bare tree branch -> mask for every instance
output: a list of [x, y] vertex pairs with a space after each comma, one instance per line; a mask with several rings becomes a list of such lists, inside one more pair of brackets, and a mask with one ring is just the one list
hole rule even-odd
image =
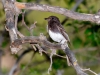
[[42, 4], [44, 5], [40, 4], [32, 3], [21, 3], [17, 2], [15, 3], [18, 8], [21, 9], [25, 9], [36, 10], [41, 11], [52, 12], [64, 15], [73, 19], [77, 20], [88, 21], [93, 22], [99, 24], [100, 22], [100, 14], [90, 14], [80, 13], [72, 11], [69, 10], [64, 8], [52, 6], [46, 5]]
[[[2, 2], [4, 6], [6, 17], [7, 22], [6, 23], [6, 27], [9, 33], [11, 40], [11, 44], [10, 49], [11, 47], [12, 52], [16, 53], [21, 49], [23, 44], [27, 43], [32, 44], [39, 44], [40, 46], [43, 45], [48, 48], [51, 49], [56, 49], [54, 50], [60, 49], [64, 51], [68, 57], [72, 67], [75, 69], [78, 75], [88, 75], [88, 74], [84, 72], [82, 68], [78, 65], [77, 61], [72, 51], [68, 48], [63, 49], [61, 45], [62, 44], [55, 43], [57, 44], [49, 42], [43, 34], [40, 34], [42, 35], [36, 37], [34, 36], [28, 36], [30, 37], [25, 36], [21, 38], [18, 38], [17, 35], [18, 31], [16, 30], [17, 20], [18, 14], [20, 14], [20, 9], [25, 9], [36, 10], [50, 12], [58, 13], [69, 17], [73, 19], [86, 21], [90, 21], [96, 23], [94, 22], [99, 23], [100, 23], [100, 12], [99, 12], [96, 14], [84, 14], [71, 11], [64, 8], [58, 7], [54, 7], [46, 5], [31, 3], [23, 3], [15, 2], [15, 0], [2, 0]], [[17, 13], [17, 17], [16, 16]], [[15, 67], [16, 69], [16, 66]]]
[[9, 31], [9, 33], [12, 43], [16, 38], [17, 40], [17, 35], [15, 29], [15, 25], [14, 22], [15, 24], [14, 19], [14, 14], [16, 13], [12, 12], [13, 10], [12, 6], [13, 8], [14, 6], [14, 5], [12, 1], [6, 0], [2, 0], [3, 5], [5, 9], [6, 19], [6, 27]]
[[[9, 33], [10, 36], [11, 42], [12, 42], [19, 37], [17, 37], [17, 33], [16, 33], [16, 26], [15, 26], [15, 23], [17, 25], [17, 23], [16, 22], [18, 22], [16, 21], [17, 18], [16, 17], [15, 15], [17, 14], [18, 15], [20, 12], [19, 9], [15, 6], [15, 0], [12, 1], [12, 0], [2, 0], [2, 2], [4, 7], [5, 13], [6, 14], [6, 26], [5, 27], [6, 27]], [[11, 47], [12, 53], [16, 53], [16, 49], [17, 51], [20, 50], [18, 48], [14, 48], [13, 49]], [[15, 21], [16, 21], [16, 22]]]
[[[59, 44], [50, 43], [50, 42], [45, 39], [47, 38], [42, 39], [44, 38], [41, 39], [41, 35], [40, 37], [36, 37], [30, 36], [32, 37], [26, 37], [18, 39], [13, 42], [11, 46], [14, 47], [18, 47], [23, 44], [28, 43], [33, 43], [42, 44], [50, 49], [62, 49], [61, 45]], [[72, 65], [75, 69], [76, 70], [78, 75], [88, 75], [82, 71], [80, 66], [78, 64], [76, 59], [74, 55], [69, 49], [70, 48], [67, 48], [64, 50], [66, 54], [69, 58], [70, 61]]]

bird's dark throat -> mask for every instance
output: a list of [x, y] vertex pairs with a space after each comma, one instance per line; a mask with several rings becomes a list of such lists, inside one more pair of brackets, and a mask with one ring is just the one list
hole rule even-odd
[[48, 30], [49, 28], [52, 32], [59, 33], [58, 27], [56, 26], [60, 23], [54, 22], [50, 22], [52, 21], [48, 22]]

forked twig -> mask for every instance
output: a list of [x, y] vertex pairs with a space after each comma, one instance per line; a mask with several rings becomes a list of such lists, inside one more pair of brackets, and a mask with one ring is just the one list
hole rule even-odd
[[84, 71], [88, 71], [94, 74], [95, 75], [99, 75], [93, 71], [89, 68], [87, 69], [81, 69]]
[[50, 60], [50, 66], [48, 70], [48, 75], [52, 69], [53, 60], [52, 59], [53, 55], [56, 54], [56, 50], [52, 49], [51, 48]]
[[[26, 11], [22, 12], [22, 25], [24, 25], [30, 33], [31, 36], [33, 36], [33, 30], [36, 26], [36, 23], [38, 22], [34, 22], [34, 24], [33, 24], [29, 27], [27, 26], [24, 19], [25, 12]], [[34, 44], [31, 44], [31, 45], [36, 52], [36, 48]]]

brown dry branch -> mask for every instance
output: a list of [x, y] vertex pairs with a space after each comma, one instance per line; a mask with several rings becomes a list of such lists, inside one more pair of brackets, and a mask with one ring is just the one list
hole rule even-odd
[[[26, 43], [37, 44], [41, 47], [41, 45], [43, 45], [49, 49], [54, 49], [52, 50], [56, 49], [54, 50], [60, 49], [64, 51], [68, 57], [72, 67], [75, 69], [78, 75], [89, 75], [83, 71], [83, 70], [78, 64], [73, 52], [68, 48], [63, 49], [60, 43], [59, 45], [57, 42], [57, 44], [49, 42], [43, 34], [40, 34], [42, 35], [35, 37], [37, 36], [27, 36], [29, 37], [25, 36], [20, 38], [17, 37], [18, 30], [16, 30], [17, 25], [16, 20], [18, 19], [16, 19], [20, 13], [20, 9], [25, 9], [36, 10], [50, 12], [58, 13], [64, 15], [73, 19], [87, 21], [93, 22], [100, 23], [100, 15], [99, 11], [97, 14], [84, 14], [71, 11], [64, 8], [59, 7], [55, 7], [47, 5], [44, 5], [32, 3], [20, 3], [15, 1], [17, 0], [2, 0], [2, 1], [4, 8], [6, 16], [6, 27], [9, 33], [11, 40], [11, 47], [10, 45], [11, 50], [13, 53], [17, 53], [22, 47], [22, 45]], [[31, 30], [30, 28], [29, 30]]]
[[[12, 43], [12, 47], [18, 47], [23, 44], [28, 43], [36, 43], [40, 45], [42, 44], [46, 47], [50, 49], [62, 49], [61, 45], [59, 44], [49, 43], [51, 42], [47, 41], [45, 37], [43, 39], [43, 34], [41, 39], [41, 35], [40, 37], [31, 36], [22, 38], [16, 40]], [[88, 75], [82, 71], [80, 66], [79, 66], [75, 57], [73, 53], [67, 48], [64, 50], [66, 54], [70, 59], [70, 61], [72, 65], [75, 69], [76, 70], [78, 75]]]
[[[22, 25], [24, 25], [28, 31], [29, 31], [31, 36], [33, 36], [32, 32], [33, 34], [33, 28], [37, 27], [36, 26], [36, 23], [38, 22], [36, 22], [29, 27], [27, 26], [25, 21], [24, 18], [25, 11], [23, 12], [22, 13]], [[36, 52], [36, 47], [32, 44], [31, 45], [34, 49]]]
[[58, 7], [47, 5], [42, 4], [30, 3], [23, 3], [17, 2], [15, 3], [18, 8], [21, 9], [26, 9], [35, 10], [48, 12], [52, 12], [56, 13], [61, 14], [70, 18], [77, 20], [88, 21], [93, 22], [99, 24], [100, 24], [100, 12], [99, 10], [96, 14], [92, 14], [80, 13], [72, 11], [69, 10], [64, 8]]
[[[6, 18], [6, 25], [5, 26], [9, 32], [9, 36], [10, 36], [11, 43], [14, 42], [15, 39], [18, 39], [17, 32], [16, 31], [16, 27], [18, 26], [14, 26], [18, 24], [15, 22], [18, 16], [18, 15], [20, 12], [19, 7], [18, 9], [15, 5], [15, 2], [10, 0], [2, 0], [2, 3], [4, 7]], [[11, 48], [10, 46], [12, 53], [17, 53], [17, 51], [21, 50], [17, 48]]]
[[15, 12], [13, 11], [14, 9], [13, 10], [14, 5], [12, 1], [11, 4], [9, 1], [5, 1], [5, 3], [3, 3], [4, 8], [6, 17], [6, 27], [9, 32], [10, 37], [12, 42], [16, 39], [18, 38], [16, 32], [15, 27], [15, 23], [14, 18]]

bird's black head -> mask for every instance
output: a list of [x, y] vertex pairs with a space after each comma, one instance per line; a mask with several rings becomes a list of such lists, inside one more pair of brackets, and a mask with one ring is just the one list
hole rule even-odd
[[44, 19], [47, 20], [49, 22], [60, 22], [59, 18], [58, 18], [55, 16], [50, 16], [47, 18]]
[[55, 16], [50, 16], [47, 18], [44, 19], [48, 21], [48, 29], [49, 29], [54, 32], [59, 32], [58, 27], [56, 27], [61, 25], [60, 22], [59, 18], [58, 18]]

